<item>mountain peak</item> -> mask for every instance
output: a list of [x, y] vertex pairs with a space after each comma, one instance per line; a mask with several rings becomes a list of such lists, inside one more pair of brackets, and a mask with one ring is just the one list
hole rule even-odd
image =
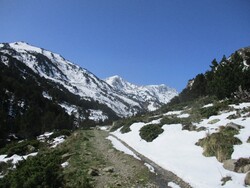
[[123, 93], [128, 96], [132, 98], [142, 102], [147, 103], [147, 109], [150, 111], [156, 110], [158, 108], [163, 104], [165, 104], [169, 102], [174, 96], [178, 95], [178, 92], [174, 89], [169, 87], [164, 84], [156, 85], [152, 85], [140, 86], [136, 85], [124, 80], [124, 79], [117, 75], [105, 79], [106, 82], [117, 91], [120, 93]]
[[119, 76], [117, 75], [104, 79], [106, 80], [103, 80], [111, 86], [118, 91], [132, 89], [136, 86], [128, 82]]

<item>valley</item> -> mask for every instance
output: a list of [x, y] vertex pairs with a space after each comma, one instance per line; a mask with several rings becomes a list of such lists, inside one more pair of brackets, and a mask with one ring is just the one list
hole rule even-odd
[[89, 71], [76, 65], [65, 59], [61, 55], [21, 42], [0, 44], [0, 105], [0, 187], [86, 187], [109, 188], [118, 187], [153, 188], [160, 187], [185, 188], [194, 187], [211, 188], [209, 187], [240, 188], [250, 185], [250, 144], [250, 137], [249, 133], [250, 115], [249, 73], [250, 48], [243, 48], [236, 51], [227, 59], [224, 55], [220, 62], [213, 60], [209, 70], [188, 81], [186, 88], [179, 94], [174, 89], [164, 85], [154, 85], [138, 86], [129, 82], [118, 76], [113, 76], [103, 80], [99, 78]]

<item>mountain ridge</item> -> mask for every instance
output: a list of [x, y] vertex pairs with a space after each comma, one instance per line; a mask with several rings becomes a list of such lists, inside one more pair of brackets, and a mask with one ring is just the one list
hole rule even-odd
[[[79, 100], [92, 101], [93, 104], [98, 103], [94, 106], [101, 104], [105, 106], [115, 113], [119, 117], [127, 117], [143, 112], [150, 110], [148, 107], [149, 103], [140, 99], [140, 97], [131, 97], [127, 92], [120, 92], [111, 85], [99, 78], [89, 71], [75, 64], [61, 56], [61, 55], [42, 48], [36, 47], [24, 42], [16, 42], [12, 43], [0, 43], [1, 60], [3, 64], [8, 67], [10, 62], [9, 63], [10, 56], [19, 62], [30, 68], [33, 72], [46, 80], [53, 83], [58, 84], [66, 89], [73, 94], [79, 96]], [[78, 113], [78, 118], [80, 113], [78, 111], [79, 105], [75, 104], [75, 109], [72, 111], [65, 109], [70, 107], [70, 102], [66, 101], [61, 101], [60, 106], [64, 108], [66, 112], [70, 115]], [[82, 117], [84, 119], [88, 118], [87, 114], [91, 114], [94, 110], [98, 110], [98, 106], [93, 109], [90, 107], [89, 111]], [[48, 91], [45, 90], [43, 96], [48, 99], [54, 100]], [[108, 113], [103, 110], [101, 120], [105, 119], [109, 119]], [[163, 103], [157, 102], [155, 109], [161, 106]], [[100, 111], [94, 114], [100, 114]], [[21, 75], [22, 70], [19, 70]], [[22, 73], [24, 78], [26, 76]]]
[[169, 87], [164, 84], [156, 85], [144, 85], [146, 86], [141, 85], [141, 86], [133, 84], [125, 80], [119, 76], [115, 75], [108, 78], [104, 79], [109, 85], [119, 92], [124, 93], [135, 99], [140, 101], [144, 101], [148, 102], [148, 110], [151, 111], [158, 109], [161, 105], [168, 103], [172, 98], [178, 95], [178, 92], [174, 89]]

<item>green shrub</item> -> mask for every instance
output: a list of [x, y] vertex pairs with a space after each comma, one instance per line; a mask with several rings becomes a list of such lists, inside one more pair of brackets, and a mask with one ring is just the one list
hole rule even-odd
[[247, 142], [248, 143], [250, 143], [250, 137], [249, 135]]
[[[26, 155], [32, 152], [39, 150], [37, 149], [43, 145], [43, 143], [41, 143], [37, 140], [24, 140], [26, 141], [18, 142], [13, 142], [9, 144], [8, 144], [3, 148], [1, 149], [0, 154], [7, 154], [8, 158], [9, 157], [15, 154], [20, 155]], [[31, 146], [35, 148], [35, 150], [34, 151], [30, 151], [29, 146]]]
[[163, 117], [160, 122], [161, 127], [162, 126], [166, 124], [178, 124], [189, 125], [193, 124], [191, 122], [191, 119], [189, 118], [181, 118], [173, 117], [169, 117], [165, 116], [167, 117]]
[[201, 107], [200, 112], [202, 116], [202, 117], [206, 118], [210, 118], [209, 117], [214, 115], [218, 115], [219, 109], [218, 107], [212, 106], [210, 107], [202, 108]]
[[141, 128], [140, 130], [140, 134], [141, 138], [147, 141], [147, 142], [151, 142], [156, 138], [164, 131], [161, 127], [162, 126], [160, 126], [156, 124], [150, 124], [148, 125], [147, 125]]
[[160, 122], [162, 124], [160, 125], [171, 124], [177, 124], [181, 123], [181, 119], [179, 118], [173, 117], [169, 117], [165, 116], [167, 117], [163, 117]]
[[231, 154], [233, 153], [233, 145], [238, 145], [243, 143], [237, 138], [233, 136], [239, 133], [238, 132], [238, 131], [230, 127], [221, 127], [220, 131], [218, 133], [214, 133], [204, 138], [199, 140], [196, 144], [202, 147], [203, 147], [204, 153], [203, 151], [203, 155], [208, 157], [210, 156], [214, 156], [216, 157], [218, 161], [222, 162], [223, 161], [231, 158]]
[[34, 187], [63, 187], [64, 182], [63, 181], [62, 168], [60, 164], [61, 164], [61, 155], [62, 154], [57, 151], [53, 151], [55, 152], [49, 152], [35, 156], [36, 157], [30, 157], [26, 160], [22, 161], [17, 164], [17, 166], [16, 170], [10, 171], [4, 178], [0, 179], [0, 187], [25, 187], [29, 188]]
[[224, 101], [222, 102], [215, 102], [215, 104], [214, 105], [210, 107], [202, 108], [201, 107], [200, 112], [202, 116], [202, 117], [206, 118], [210, 118], [208, 117], [215, 115], [219, 115], [217, 114], [221, 111], [228, 110], [230, 110], [229, 103], [229, 101]]

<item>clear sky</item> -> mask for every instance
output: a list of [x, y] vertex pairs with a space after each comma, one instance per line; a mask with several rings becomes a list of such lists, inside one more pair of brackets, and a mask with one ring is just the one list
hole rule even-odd
[[164, 84], [176, 88], [179, 92], [186, 86], [187, 81], [199, 73], [203, 73], [208, 70], [211, 62], [214, 58], [221, 59], [224, 54], [228, 56], [236, 50], [242, 47], [250, 46], [250, 0], [0, 0], [0, 42], [7, 42], [24, 41], [30, 44], [47, 49], [60, 54], [67, 59], [87, 69], [99, 77], [104, 78], [114, 75], [119, 75], [128, 81], [139, 85], [156, 84]]

